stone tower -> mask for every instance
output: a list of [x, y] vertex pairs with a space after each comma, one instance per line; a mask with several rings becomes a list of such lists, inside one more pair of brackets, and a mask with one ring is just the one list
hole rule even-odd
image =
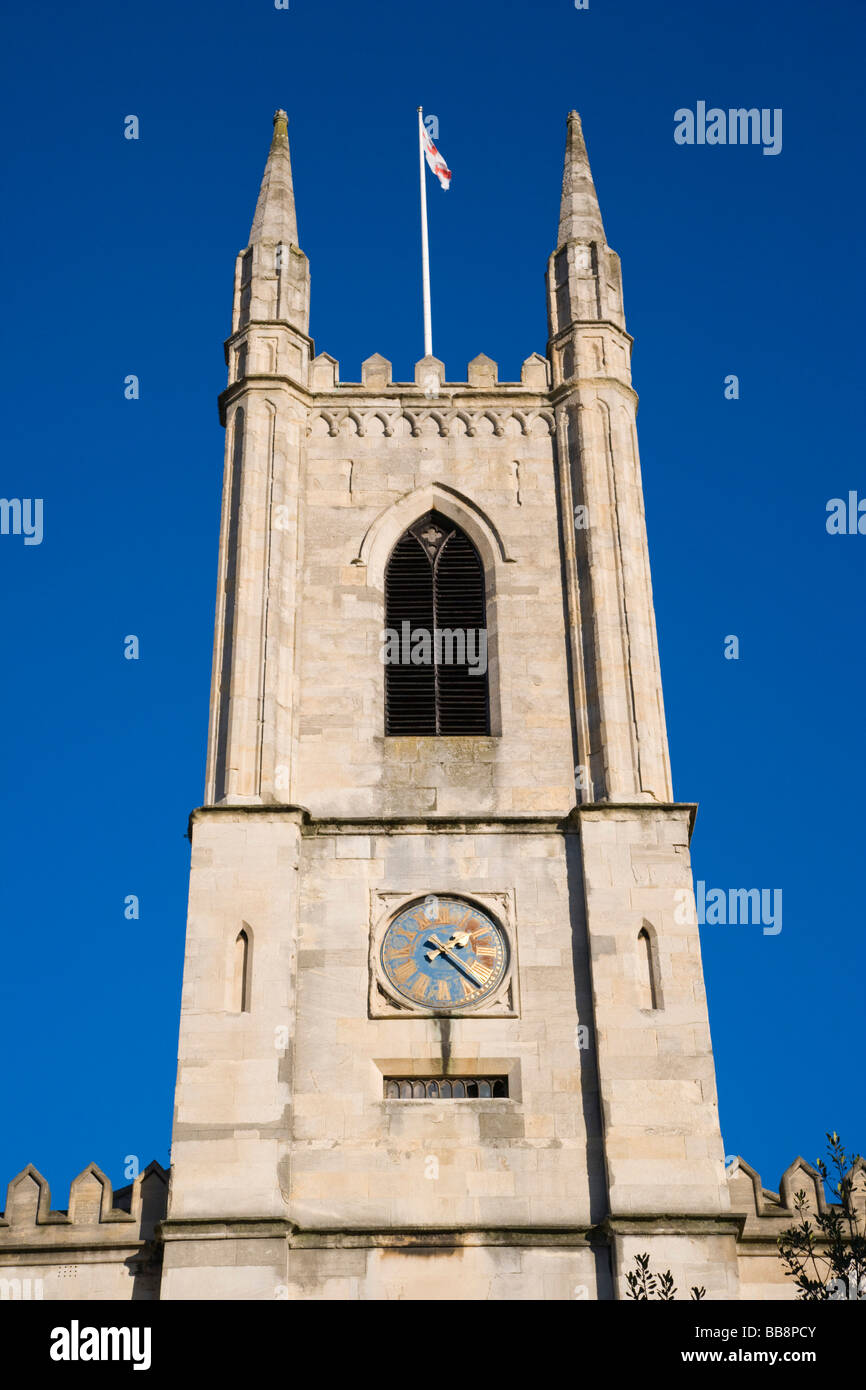
[[[227, 433], [205, 806], [191, 815], [192, 863], [169, 1205], [164, 1227], [163, 1298], [609, 1299], [624, 1296], [623, 1272], [637, 1250], [715, 1298], [737, 1297], [736, 1226], [725, 1178], [697, 927], [676, 906], [692, 892], [688, 842], [695, 808], [672, 799], [619, 261], [607, 244], [578, 116], [570, 114], [557, 246], [548, 263], [549, 350], [526, 358], [519, 382], [499, 382], [496, 363], [482, 354], [455, 383], [432, 356], [417, 363], [414, 381], [396, 383], [384, 356], [367, 359], [360, 383], [339, 383], [338, 363], [309, 339], [310, 268], [299, 245], [285, 112], [279, 111], [248, 245], [237, 260], [222, 417]], [[471, 609], [484, 633], [485, 671], [443, 656], [385, 658], [388, 623], [427, 604], [433, 619]]]

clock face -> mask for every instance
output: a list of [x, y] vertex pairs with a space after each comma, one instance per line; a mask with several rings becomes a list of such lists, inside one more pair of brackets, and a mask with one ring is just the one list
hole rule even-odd
[[381, 950], [381, 962], [384, 973], [395, 991], [418, 1006], [449, 1012], [473, 1007], [489, 998], [501, 983], [508, 965], [508, 946], [502, 929], [480, 909], [458, 898], [432, 895], [400, 913], [387, 929]]

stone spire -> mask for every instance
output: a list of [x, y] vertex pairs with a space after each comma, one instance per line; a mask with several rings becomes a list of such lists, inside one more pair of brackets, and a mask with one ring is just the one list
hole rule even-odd
[[557, 247], [576, 240], [606, 242], [598, 200], [591, 173], [580, 117], [573, 109], [568, 115], [567, 140], [563, 179], [560, 217]]
[[[607, 244], [599, 204], [590, 169], [580, 118], [574, 110], [569, 115], [557, 248], [548, 261], [548, 307], [550, 331], [549, 356], [552, 363], [554, 384], [586, 371], [594, 375], [590, 360], [601, 352], [601, 342], [595, 331], [588, 341], [578, 326], [605, 322], [625, 331], [619, 258]], [[617, 372], [626, 365], [618, 351], [611, 355], [609, 365], [617, 364]], [[623, 379], [631, 382], [626, 369]]]
[[586, 765], [585, 800], [592, 802], [669, 802], [672, 795], [636, 438], [636, 396], [631, 384], [631, 339], [625, 327], [620, 259], [607, 244], [579, 117], [573, 110], [568, 116], [568, 136], [557, 249], [548, 260], [549, 359], [557, 410], [557, 438], [564, 463], [568, 515], [575, 506], [575, 531], [568, 535], [569, 614], [592, 613], [590, 625], [580, 618], [571, 629], [573, 668], [577, 674], [573, 702], [576, 713], [576, 765]]
[[288, 134], [288, 115], [281, 109], [275, 112], [273, 120], [273, 137], [261, 185], [250, 235], [250, 245], [263, 241], [298, 246], [298, 235]]
[[[299, 248], [297, 222], [288, 136], [288, 116], [282, 108], [274, 113], [273, 135], [252, 224], [248, 246], [239, 256], [237, 265], [233, 321], [234, 335], [252, 324], [287, 324], [307, 337], [309, 329], [310, 274], [307, 258]], [[243, 354], [239, 343], [239, 369], [252, 362], [252, 353]], [[294, 358], [294, 354], [288, 353], [287, 366]], [[304, 352], [311, 346], [308, 339]]]

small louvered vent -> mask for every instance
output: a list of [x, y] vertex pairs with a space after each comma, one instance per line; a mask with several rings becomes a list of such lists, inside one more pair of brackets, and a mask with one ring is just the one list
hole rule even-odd
[[432, 511], [415, 523], [394, 547], [386, 572], [386, 642], [383, 654], [386, 665], [386, 735], [483, 735], [489, 733], [489, 713], [484, 571], [475, 547], [459, 527]]
[[384, 1099], [417, 1100], [499, 1099], [508, 1099], [508, 1076], [491, 1077], [435, 1078], [408, 1078], [386, 1077], [384, 1081]]

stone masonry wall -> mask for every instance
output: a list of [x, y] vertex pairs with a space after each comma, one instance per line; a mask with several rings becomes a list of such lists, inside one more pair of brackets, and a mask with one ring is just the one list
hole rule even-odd
[[[438, 383], [436, 399], [427, 400], [411, 383], [365, 390], [350, 385], [323, 396], [312, 411], [303, 482], [303, 548], [299, 597], [298, 766], [291, 799], [319, 816], [359, 816], [566, 813], [575, 798], [552, 419], [542, 397], [523, 385], [495, 386], [495, 364], [490, 363], [484, 388], [471, 364], [469, 384]], [[487, 585], [492, 734], [490, 739], [385, 739], [383, 646], [385, 565], [392, 547], [407, 526], [434, 506], [462, 526], [481, 553]]]

